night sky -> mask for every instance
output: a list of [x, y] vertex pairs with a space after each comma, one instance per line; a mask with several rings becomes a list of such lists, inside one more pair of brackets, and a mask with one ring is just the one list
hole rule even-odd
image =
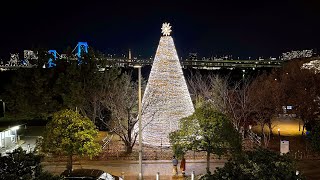
[[171, 23], [175, 42], [179, 56], [187, 56], [189, 52], [198, 52], [198, 56], [224, 55], [228, 54], [237, 57], [279, 56], [283, 52], [292, 50], [315, 49], [319, 51], [320, 47], [320, 2], [314, 1], [275, 0], [261, 1], [248, 1], [242, 0], [234, 1], [222, 0], [224, 1], [178, 0], [145, 2], [141, 1], [99, 1], [87, 0], [86, 3], [63, 1], [24, 1], [12, 0], [6, 3], [2, 2], [0, 9], [1, 21], [0, 35], [1, 39], [0, 58], [5, 59], [9, 57], [9, 53], [18, 52], [22, 54], [24, 49], [39, 48], [55, 49], [60, 53], [68, 47], [75, 47], [78, 41], [86, 41], [92, 47], [103, 52], [121, 54], [131, 48], [135, 56], [149, 57], [154, 55], [161, 35], [161, 26], [163, 22]]

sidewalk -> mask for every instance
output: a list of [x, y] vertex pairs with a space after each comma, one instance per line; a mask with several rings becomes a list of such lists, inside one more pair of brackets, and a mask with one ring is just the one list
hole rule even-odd
[[[75, 161], [73, 167], [74, 169], [83, 168], [87, 168], [100, 169], [112, 174], [119, 176], [124, 175], [126, 179], [137, 179], [139, 170], [139, 165], [138, 161], [79, 161]], [[143, 161], [143, 171], [144, 179], [155, 179], [157, 173], [159, 171], [161, 179], [182, 179], [178, 177], [172, 177], [172, 164], [171, 160], [149, 160], [147, 161]], [[197, 176], [199, 174], [204, 174], [206, 171], [206, 160], [186, 160], [186, 175], [190, 176], [192, 172], [193, 170]], [[42, 162], [44, 169], [50, 172], [58, 175], [65, 170], [66, 166], [66, 162]], [[210, 169], [212, 173], [217, 167], [222, 167], [227, 160], [211, 160], [210, 163]], [[179, 169], [179, 176], [181, 173]]]

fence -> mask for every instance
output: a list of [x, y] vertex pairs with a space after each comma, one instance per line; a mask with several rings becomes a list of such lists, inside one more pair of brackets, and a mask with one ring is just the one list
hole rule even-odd
[[261, 137], [259, 136], [250, 129], [247, 130], [249, 139], [253, 142], [259, 145], [260, 147], [261, 143]]
[[111, 141], [113, 137], [113, 135], [111, 135], [110, 137], [106, 136], [102, 141], [105, 143], [102, 145], [102, 149], [104, 149]]

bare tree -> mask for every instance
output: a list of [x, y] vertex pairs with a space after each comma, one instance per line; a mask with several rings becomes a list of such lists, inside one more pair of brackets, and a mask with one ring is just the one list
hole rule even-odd
[[199, 71], [198, 70], [195, 74], [191, 72], [191, 74], [187, 79], [189, 90], [196, 105], [202, 101], [206, 101], [206, 103], [208, 103], [215, 109], [220, 112], [225, 113], [227, 112], [228, 92], [228, 84], [229, 86], [228, 78], [224, 78], [218, 75], [211, 74], [205, 75], [201, 75]]
[[[278, 101], [278, 96], [280, 95], [278, 91], [278, 82], [274, 80], [272, 75], [262, 74], [255, 79], [250, 85], [249, 91], [251, 104], [254, 105], [251, 118], [261, 127], [261, 131], [263, 138], [264, 146], [267, 148], [272, 134], [272, 129], [275, 127], [272, 123], [272, 119], [276, 114], [278, 106], [279, 106]], [[265, 131], [265, 127], [269, 127], [269, 131]]]
[[199, 103], [201, 103], [201, 101], [210, 100], [212, 99], [211, 95], [211, 80], [210, 75], [205, 76], [199, 73], [201, 72], [197, 71], [194, 74], [191, 70], [190, 73], [191, 73], [190, 75], [187, 79], [187, 82], [190, 94], [192, 99], [196, 105]]
[[96, 125], [99, 124], [103, 124], [105, 127], [110, 117], [110, 110], [104, 106], [102, 102], [108, 94], [112, 93], [113, 89], [112, 87], [116, 81], [118, 81], [119, 77], [121, 76], [120, 74], [120, 70], [116, 68], [112, 68], [102, 72], [100, 72], [94, 73], [94, 78], [90, 78], [93, 80], [87, 83], [90, 83], [85, 85], [87, 89], [85, 97], [85, 101], [82, 113], [84, 114], [92, 120]]
[[249, 81], [238, 82], [231, 86], [228, 77], [222, 77], [218, 75], [211, 74], [205, 75], [201, 75], [198, 71], [194, 74], [193, 72], [187, 80], [189, 87], [189, 89], [196, 104], [201, 103], [202, 100], [208, 103], [214, 108], [219, 111], [229, 116], [235, 128], [240, 132], [240, 127], [245, 125], [252, 112], [252, 105], [249, 98]]
[[133, 133], [134, 127], [137, 121], [138, 109], [138, 98], [137, 94], [138, 90], [137, 83], [131, 80], [131, 74], [124, 73], [115, 81], [111, 84], [109, 84], [108, 92], [105, 92], [105, 94], [100, 101], [103, 106], [111, 112], [111, 120], [107, 124], [105, 121], [105, 125], [110, 128], [113, 132], [119, 136], [124, 143], [126, 148], [126, 153], [131, 153], [137, 137], [138, 133]]
[[233, 124], [235, 128], [239, 131], [240, 131], [241, 127], [246, 127], [248, 119], [252, 114], [254, 106], [256, 106], [250, 101], [249, 86], [249, 81], [247, 80], [243, 80], [245, 81], [235, 83], [235, 85], [231, 88], [229, 88], [228, 93], [227, 104], [227, 108], [228, 114], [233, 121]]
[[310, 70], [301, 68], [304, 61], [292, 61], [286, 65], [282, 73], [280, 74], [281, 86], [283, 90], [283, 94], [286, 98], [282, 100], [284, 105], [293, 105], [293, 111], [304, 123], [302, 134], [304, 133], [305, 125], [310, 122], [315, 120], [318, 116], [319, 112], [319, 103], [318, 98], [320, 97], [319, 78], [320, 78], [319, 74], [314, 74], [314, 72]]

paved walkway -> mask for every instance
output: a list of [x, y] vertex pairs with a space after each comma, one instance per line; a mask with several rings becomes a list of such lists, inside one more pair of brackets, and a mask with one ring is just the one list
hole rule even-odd
[[[139, 165], [137, 161], [83, 161], [79, 162], [74, 162], [74, 166], [73, 169], [83, 168], [87, 168], [100, 169], [105, 171], [111, 174], [119, 176], [124, 175], [125, 179], [136, 180], [138, 176], [139, 168], [138, 170]], [[165, 160], [158, 160], [154, 161], [143, 161], [143, 171], [144, 179], [155, 179], [157, 173], [159, 171], [161, 179], [180, 179], [178, 178], [172, 177], [172, 165], [171, 161]], [[189, 176], [191, 175], [192, 171], [194, 171], [196, 175], [199, 174], [204, 174], [206, 169], [206, 161], [202, 160], [187, 160], [186, 167], [186, 175]], [[66, 166], [66, 162], [43, 162], [42, 164], [45, 170], [58, 175], [65, 170]], [[225, 160], [212, 160], [210, 164], [210, 169], [212, 173], [217, 167], [223, 167]], [[179, 169], [179, 173], [181, 176], [181, 172]]]

